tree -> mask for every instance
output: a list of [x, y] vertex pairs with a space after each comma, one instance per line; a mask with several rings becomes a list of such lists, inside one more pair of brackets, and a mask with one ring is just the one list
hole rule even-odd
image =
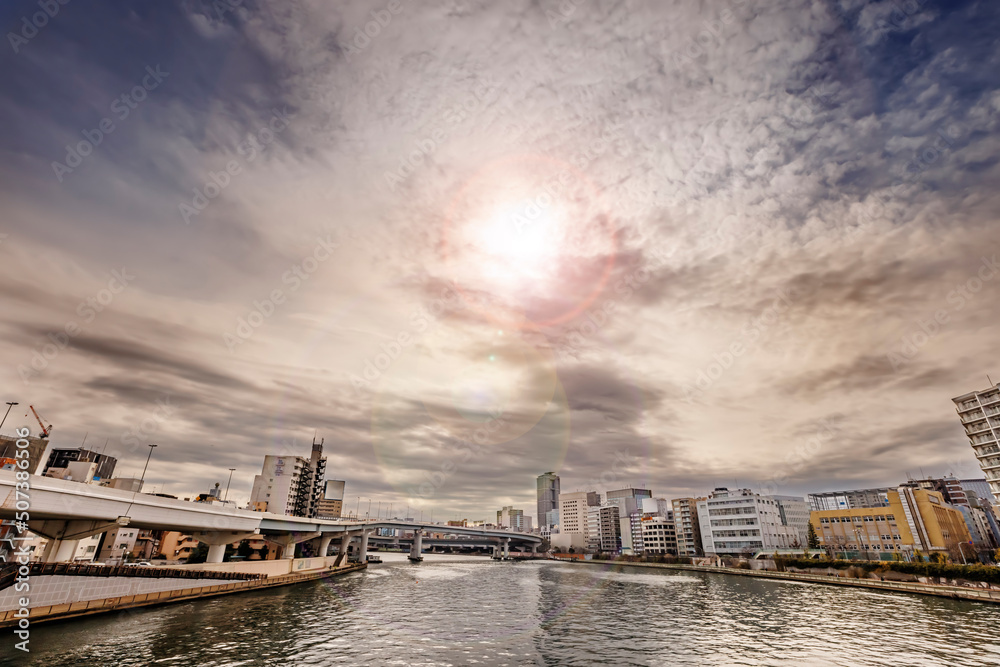
[[190, 552], [186, 562], [189, 564], [196, 563], [202, 563], [206, 562], [208, 553], [208, 544], [201, 542], [199, 542], [196, 548]]
[[251, 548], [249, 540], [245, 539], [240, 541], [237, 550], [237, 555], [244, 559], [247, 559], [253, 553], [253, 549]]
[[810, 521], [808, 524], [808, 532], [807, 541], [809, 549], [816, 549], [820, 548], [820, 541], [818, 536], [812, 523]]
[[265, 542], [258, 552], [261, 560], [266, 560], [269, 553], [269, 547]]

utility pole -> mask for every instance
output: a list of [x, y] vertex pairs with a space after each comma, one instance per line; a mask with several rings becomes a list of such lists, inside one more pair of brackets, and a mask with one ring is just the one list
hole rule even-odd
[[233, 473], [235, 470], [235, 468], [230, 468], [229, 470], [230, 472], [229, 481], [227, 482], [227, 486], [225, 494], [223, 501], [225, 502], [226, 501], [228, 497], [228, 493], [230, 486]]

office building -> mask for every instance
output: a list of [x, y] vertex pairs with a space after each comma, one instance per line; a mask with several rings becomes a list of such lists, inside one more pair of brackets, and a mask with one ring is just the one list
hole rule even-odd
[[677, 553], [681, 556], [693, 557], [703, 555], [702, 539], [697, 507], [697, 502], [707, 500], [707, 498], [686, 497], [671, 500], [677, 545]]
[[582, 492], [561, 493], [559, 502], [560, 533], [570, 533], [586, 536], [588, 530], [587, 511], [589, 507], [598, 506], [601, 502], [600, 494], [592, 491]]
[[726, 488], [717, 488], [706, 500], [697, 502], [699, 524], [701, 529], [704, 555], [750, 555], [762, 550], [791, 548], [801, 541], [797, 529], [783, 522], [779, 502], [772, 497], [757, 494], [748, 489], [730, 490]]
[[596, 505], [587, 508], [587, 548], [593, 551], [616, 554], [620, 552], [622, 547], [621, 532], [621, 520], [619, 506], [615, 504]]
[[971, 546], [967, 544], [972, 540], [961, 511], [946, 504], [941, 493], [924, 489], [902, 486], [889, 492], [887, 507], [861, 508], [813, 511], [811, 517], [822, 547], [851, 558], [892, 559], [895, 552], [908, 561], [916, 551], [926, 555], [935, 552], [952, 553], [957, 560], [962, 556], [960, 549], [967, 549], [966, 558], [971, 554]]
[[51, 468], [68, 468], [70, 462], [92, 462], [97, 464], [95, 476], [101, 479], [110, 479], [113, 475], [117, 462], [116, 458], [81, 448], [68, 449], [62, 448], [52, 450], [49, 455], [45, 469], [47, 471]]
[[648, 555], [678, 555], [678, 550], [676, 527], [673, 517], [666, 517], [655, 514], [642, 516], [640, 523], [640, 528], [642, 547], [642, 553]]
[[878, 488], [842, 491], [836, 491], [808, 494], [809, 511], [818, 511], [861, 508], [887, 507], [889, 488]]
[[795, 530], [799, 539], [791, 541], [790, 547], [806, 547], [808, 543], [808, 525], [810, 521], [810, 509], [803, 497], [776, 495], [771, 497], [776, 501], [782, 524]]
[[521, 532], [526, 532], [525, 527], [525, 519], [523, 510], [515, 509], [508, 505], [497, 512], [497, 520], [496, 525], [500, 528], [508, 529]]
[[134, 527], [124, 526], [105, 531], [101, 536], [96, 558], [98, 561], [111, 564], [123, 561], [127, 554], [132, 554], [140, 530]]
[[548, 472], [536, 477], [537, 515], [539, 526], [551, 528], [556, 523], [549, 523], [552, 517], [552, 512], [557, 512], [559, 507], [560, 477], [553, 472]]
[[294, 456], [265, 456], [261, 474], [255, 476], [249, 505], [256, 510], [301, 517], [316, 518], [319, 502], [324, 492], [326, 459], [322, 457], [322, 443], [313, 443], [310, 459]]
[[962, 479], [958, 481], [968, 497], [970, 492], [974, 493], [981, 501], [991, 505], [996, 504], [989, 484], [985, 478], [978, 479]]
[[959, 418], [990, 488], [995, 504], [1000, 501], [1000, 383], [984, 391], [975, 391], [953, 398]]

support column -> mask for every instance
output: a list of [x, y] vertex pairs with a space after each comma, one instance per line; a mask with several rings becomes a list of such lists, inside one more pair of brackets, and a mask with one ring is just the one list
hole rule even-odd
[[503, 555], [504, 559], [509, 559], [509, 546], [510, 538], [503, 538]]
[[371, 533], [371, 531], [366, 530], [362, 532], [360, 541], [359, 556], [359, 562], [366, 562], [367, 553], [369, 536]]
[[411, 546], [410, 555], [411, 558], [420, 558], [422, 550], [422, 534], [420, 530], [414, 531], [413, 541]]
[[332, 535], [326, 535], [320, 538], [320, 542], [319, 555], [322, 557], [326, 557], [328, 553], [330, 545], [334, 536]]
[[351, 533], [346, 532], [341, 536], [340, 553], [345, 555], [348, 553], [350, 542], [352, 538]]
[[500, 557], [500, 545], [498, 541], [493, 547], [492, 550], [492, 558], [495, 559], [499, 559]]
[[224, 559], [227, 544], [210, 544], [208, 550], [206, 561], [206, 563], [222, 563]]
[[74, 555], [79, 541], [77, 540], [61, 540], [55, 550], [55, 553], [52, 559], [55, 562], [61, 562], [72, 561]]

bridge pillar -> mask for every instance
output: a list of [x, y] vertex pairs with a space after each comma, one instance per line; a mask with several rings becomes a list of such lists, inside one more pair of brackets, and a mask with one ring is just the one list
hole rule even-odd
[[208, 550], [206, 561], [206, 563], [223, 563], [227, 544], [210, 544]]
[[72, 561], [74, 555], [78, 544], [80, 540], [50, 540], [49, 545], [47, 545], [44, 557], [44, 562], [59, 562]]
[[333, 535], [331, 534], [321, 536], [320, 541], [319, 555], [322, 557], [326, 557], [328, 553], [330, 545], [333, 539]]
[[503, 544], [503, 556], [505, 559], [509, 558], [509, 548], [510, 538], [503, 538], [502, 542]]
[[422, 550], [422, 532], [419, 530], [415, 530], [411, 547], [410, 556], [413, 557], [420, 557]]
[[341, 538], [340, 551], [341, 554], [347, 554], [349, 549], [350, 542], [352, 538], [352, 534], [348, 532], [344, 532]]
[[371, 533], [371, 531], [364, 530], [361, 534], [359, 552], [359, 562], [366, 562], [369, 537]]

